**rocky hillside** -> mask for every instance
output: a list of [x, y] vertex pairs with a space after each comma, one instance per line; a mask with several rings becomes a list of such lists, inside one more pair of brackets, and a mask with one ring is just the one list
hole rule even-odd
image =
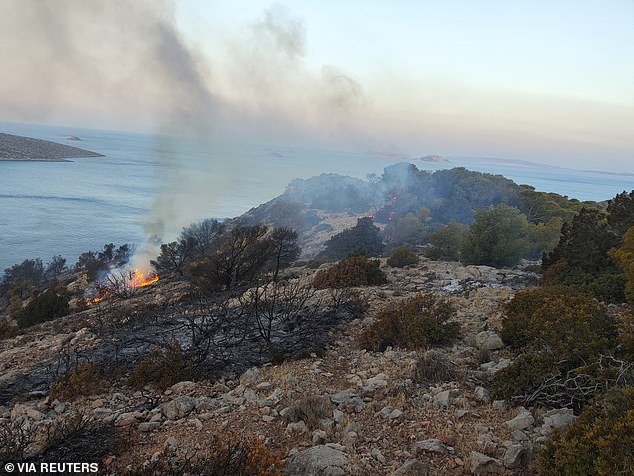
[[[12, 443], [27, 461], [77, 461], [98, 461], [102, 474], [178, 474], [187, 462], [195, 475], [208, 448], [226, 447], [230, 442], [247, 441], [259, 449], [248, 457], [295, 475], [356, 475], [535, 474], [534, 454], [554, 429], [567, 425], [574, 417], [567, 408], [545, 412], [510, 407], [506, 401], [493, 401], [487, 384], [489, 376], [510, 363], [510, 355], [496, 332], [500, 325], [500, 306], [518, 290], [534, 284], [536, 275], [524, 271], [421, 260], [419, 264], [400, 269], [382, 266], [388, 276], [388, 284], [356, 289], [370, 308], [362, 315], [343, 314], [338, 319], [316, 307], [309, 320], [288, 335], [299, 358], [279, 362], [270, 355], [257, 355], [253, 343], [239, 346], [205, 378], [181, 381], [161, 391], [147, 385], [138, 391], [131, 387], [131, 371], [125, 362], [135, 362], [156, 341], [177, 338], [185, 349], [188, 345], [187, 319], [197, 314], [203, 304], [188, 297], [188, 284], [176, 280], [160, 282], [131, 298], [97, 306], [32, 328], [23, 335], [0, 342], [0, 396], [0, 425], [4, 430], [20, 428], [29, 437]], [[456, 319], [461, 325], [460, 340], [449, 346], [418, 352], [389, 348], [380, 353], [360, 349], [359, 336], [374, 320], [376, 311], [390, 302], [400, 301], [430, 290], [448, 299], [457, 309]], [[79, 373], [63, 380], [64, 370], [85, 362], [116, 362], [116, 370], [106, 384]], [[289, 280], [310, 280], [314, 270], [294, 268]], [[59, 389], [82, 389], [81, 378], [94, 384], [74, 394]], [[330, 291], [322, 290], [310, 299], [326, 298]], [[0, 447], [8, 442], [0, 431]]]
[[70, 158], [89, 157], [100, 157], [104, 155], [98, 153], [79, 148], [44, 140], [3, 133], [0, 133], [0, 160], [20, 160], [43, 161], [63, 161]]

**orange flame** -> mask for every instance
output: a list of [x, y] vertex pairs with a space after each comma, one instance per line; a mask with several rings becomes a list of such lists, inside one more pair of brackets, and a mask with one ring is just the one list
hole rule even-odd
[[130, 287], [143, 287], [151, 285], [159, 280], [158, 274], [152, 277], [148, 274], [147, 276], [140, 272], [138, 268], [136, 268], [130, 282]]

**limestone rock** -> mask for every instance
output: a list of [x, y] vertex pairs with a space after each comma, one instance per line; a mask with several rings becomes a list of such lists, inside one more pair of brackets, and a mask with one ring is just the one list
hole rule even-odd
[[428, 452], [440, 454], [454, 454], [454, 447], [447, 446], [438, 439], [433, 438], [414, 443], [413, 447], [414, 451], [417, 455], [421, 453]]
[[475, 344], [478, 349], [489, 350], [497, 350], [503, 348], [504, 344], [499, 336], [496, 332], [492, 331], [482, 331], [475, 336]]
[[524, 444], [516, 443], [507, 444], [507, 448], [504, 454], [503, 459], [503, 464], [506, 468], [513, 469], [523, 467], [530, 453], [531, 449], [528, 445]]
[[520, 413], [514, 418], [505, 422], [506, 426], [513, 431], [519, 430], [523, 430], [530, 427], [535, 421], [530, 411], [527, 410], [520, 406]]
[[410, 459], [394, 472], [392, 476], [429, 476], [430, 467], [428, 463], [424, 462], [419, 459]]
[[176, 420], [184, 417], [192, 411], [196, 404], [195, 399], [189, 396], [181, 396], [164, 404], [161, 408], [162, 415], [169, 420]]
[[504, 474], [504, 468], [501, 461], [478, 452], [472, 451], [469, 460], [471, 474], [479, 475], [496, 474]]
[[348, 458], [344, 452], [329, 445], [318, 445], [299, 452], [292, 456], [289, 460], [287, 470], [289, 476], [315, 476], [320, 475], [341, 476], [345, 475], [344, 467], [348, 462]]

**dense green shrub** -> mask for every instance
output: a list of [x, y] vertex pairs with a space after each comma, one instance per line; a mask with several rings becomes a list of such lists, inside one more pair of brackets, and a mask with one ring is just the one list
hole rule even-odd
[[364, 348], [376, 351], [383, 351], [389, 346], [413, 349], [426, 348], [433, 346], [447, 344], [457, 338], [461, 326], [456, 322], [448, 322], [455, 317], [456, 312], [453, 306], [448, 302], [431, 293], [425, 293], [416, 296], [406, 301], [391, 304], [379, 311], [373, 324], [366, 328], [360, 337], [360, 345]]
[[383, 245], [382, 240], [379, 234], [379, 228], [373, 224], [373, 217], [358, 218], [357, 223], [354, 227], [346, 229], [340, 233], [335, 235], [326, 241], [324, 254], [329, 257], [335, 259], [341, 259], [353, 254], [357, 254], [361, 253], [370, 256], [380, 256], [383, 249]]
[[517, 264], [521, 258], [528, 256], [531, 246], [529, 238], [530, 228], [527, 218], [516, 208], [503, 204], [491, 208], [477, 210], [475, 214], [475, 221], [471, 226], [469, 235], [461, 251], [461, 258], [466, 264], [486, 265], [496, 267], [512, 266]]
[[387, 261], [387, 264], [392, 267], [397, 267], [401, 268], [408, 265], [412, 264], [416, 264], [418, 261], [418, 257], [407, 245], [402, 245], [394, 251], [390, 257]]
[[138, 363], [132, 370], [128, 377], [128, 385], [134, 389], [140, 390], [149, 385], [157, 389], [162, 391], [179, 382], [191, 379], [193, 371], [191, 361], [184, 354], [178, 341], [174, 340], [166, 347], [153, 349], [143, 358]]
[[563, 286], [556, 286], [533, 289], [520, 292], [506, 306], [501, 335], [505, 342], [517, 348], [529, 347], [539, 350], [547, 349], [560, 359], [575, 363], [594, 357], [601, 353], [608, 353], [617, 346], [617, 330], [615, 320], [609, 316], [603, 306], [587, 295]]
[[461, 257], [461, 251], [464, 246], [469, 235], [469, 226], [451, 220], [447, 225], [433, 232], [429, 238], [430, 245], [425, 251], [426, 256], [434, 260], [459, 261]]
[[25, 328], [60, 317], [67, 315], [69, 312], [68, 298], [63, 287], [62, 289], [49, 289], [35, 296], [21, 309], [15, 312], [14, 316], [20, 328]]
[[378, 285], [386, 283], [387, 279], [385, 274], [380, 268], [380, 261], [368, 259], [366, 256], [351, 256], [341, 261], [327, 269], [318, 271], [315, 275], [312, 282], [313, 287], [318, 289], [329, 288], [339, 288], [372, 285]]
[[564, 431], [555, 435], [551, 440], [547, 441], [545, 449], [541, 452], [541, 474], [546, 476], [575, 475], [601, 475], [634, 474], [634, 388], [613, 388], [604, 396], [585, 408], [579, 417]]
[[549, 286], [520, 292], [505, 306], [501, 336], [506, 343], [524, 352], [509, 366], [497, 372], [493, 378], [493, 387], [498, 398], [507, 398], [521, 404], [539, 404], [552, 407], [565, 406], [577, 409], [612, 385], [627, 385], [634, 379], [629, 363], [609, 357], [625, 349], [619, 349], [619, 334], [616, 319], [608, 314], [604, 306], [589, 296], [565, 286]]
[[492, 379], [492, 387], [495, 398], [513, 400], [513, 397], [523, 397], [535, 391], [547, 379], [558, 374], [557, 361], [552, 353], [547, 352], [538, 354], [524, 354], [515, 359], [512, 364], [496, 372]]

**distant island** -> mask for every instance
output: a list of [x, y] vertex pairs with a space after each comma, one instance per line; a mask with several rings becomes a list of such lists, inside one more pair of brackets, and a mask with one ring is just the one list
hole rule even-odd
[[75, 147], [61, 144], [45, 140], [3, 133], [0, 133], [0, 160], [43, 161], [55, 161], [62, 162], [69, 161], [66, 159], [85, 157], [103, 157], [103, 154], [98, 153]]
[[427, 156], [420, 157], [414, 160], [422, 162], [441, 163], [449, 163], [450, 161], [441, 156], [437, 155], [425, 155]]

